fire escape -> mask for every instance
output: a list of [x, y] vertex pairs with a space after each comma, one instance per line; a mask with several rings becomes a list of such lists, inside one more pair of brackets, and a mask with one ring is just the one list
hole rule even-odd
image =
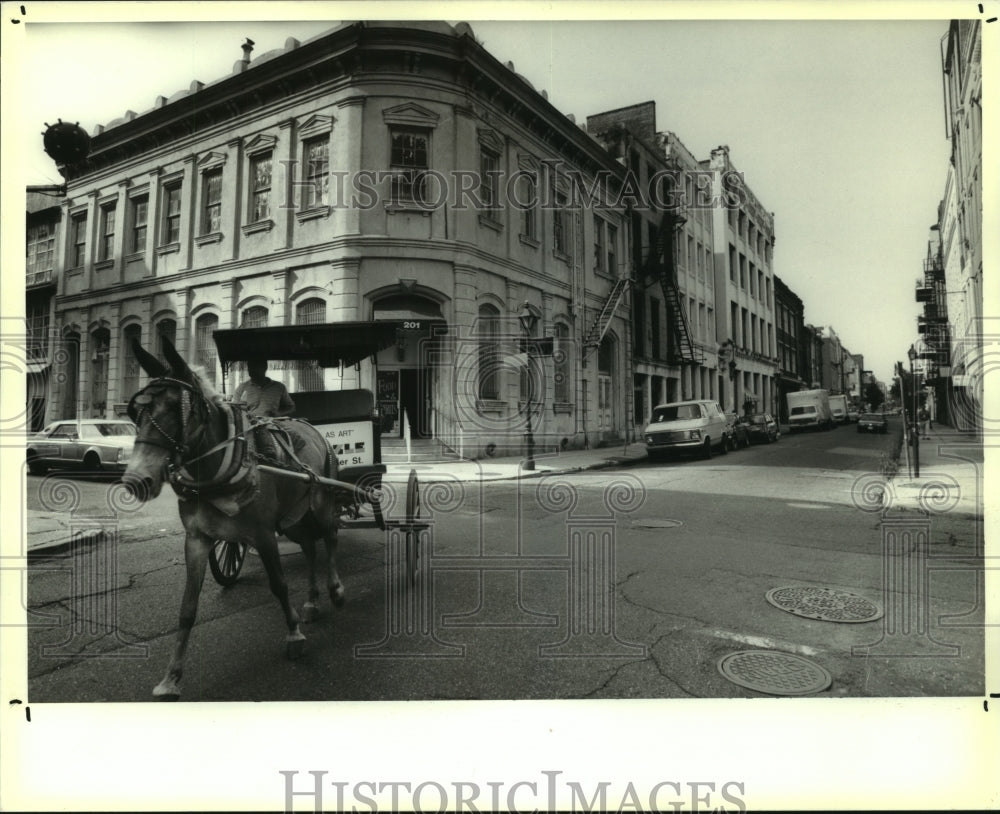
[[668, 311], [670, 330], [674, 341], [668, 344], [668, 363], [674, 365], [702, 364], [704, 356], [695, 346], [692, 340], [683, 306], [683, 299], [678, 285], [675, 261], [675, 241], [677, 230], [686, 222], [682, 214], [666, 211], [663, 216], [654, 244], [650, 248], [646, 263], [643, 269], [643, 279], [653, 275], [658, 277]]
[[918, 317], [918, 333], [922, 335], [925, 347], [924, 358], [931, 360], [934, 366], [947, 365], [950, 357], [950, 348], [948, 322], [945, 295], [945, 278], [942, 259], [937, 253], [924, 261], [924, 276], [922, 280], [918, 279], [916, 287], [916, 301], [924, 304], [924, 313]]
[[629, 277], [622, 276], [618, 278], [596, 319], [584, 338], [584, 349], [588, 353], [599, 347], [607, 331], [613, 317], [625, 295], [632, 281]]

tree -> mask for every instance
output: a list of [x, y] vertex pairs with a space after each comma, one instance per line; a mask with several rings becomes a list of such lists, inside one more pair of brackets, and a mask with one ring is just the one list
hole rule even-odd
[[867, 382], [865, 389], [865, 400], [873, 411], [878, 410], [884, 401], [884, 397], [881, 389], [873, 382]]

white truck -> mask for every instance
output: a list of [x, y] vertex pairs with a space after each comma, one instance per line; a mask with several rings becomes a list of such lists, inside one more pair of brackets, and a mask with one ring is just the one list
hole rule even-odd
[[830, 397], [827, 390], [820, 389], [791, 392], [787, 393], [787, 401], [790, 433], [809, 428], [828, 429], [833, 426], [833, 418], [830, 406]]
[[846, 395], [829, 395], [829, 406], [834, 422], [839, 424], [847, 422], [847, 418], [848, 404]]

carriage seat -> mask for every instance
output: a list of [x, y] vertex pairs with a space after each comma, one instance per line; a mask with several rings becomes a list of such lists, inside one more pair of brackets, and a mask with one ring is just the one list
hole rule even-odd
[[296, 406], [294, 416], [308, 421], [313, 424], [333, 423], [339, 421], [370, 420], [374, 414], [375, 402], [373, 393], [366, 389], [354, 389], [334, 391], [303, 391], [290, 394]]

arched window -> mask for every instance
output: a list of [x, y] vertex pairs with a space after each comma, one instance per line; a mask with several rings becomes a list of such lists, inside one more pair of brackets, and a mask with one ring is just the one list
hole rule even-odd
[[108, 367], [110, 352], [110, 331], [106, 328], [98, 328], [91, 336], [91, 417], [100, 418], [105, 417], [105, 412], [107, 405], [108, 381]]
[[498, 309], [490, 305], [482, 305], [479, 309], [479, 316], [477, 324], [479, 344], [479, 364], [478, 397], [482, 400], [498, 400], [500, 396], [499, 388], [498, 361], [499, 327], [500, 313]]
[[296, 324], [318, 324], [326, 321], [326, 302], [322, 299], [317, 297], [313, 297], [304, 300], [298, 303], [295, 310]]
[[570, 403], [572, 390], [571, 384], [572, 358], [569, 334], [569, 327], [563, 323], [555, 323], [554, 328], [555, 345], [553, 353], [554, 371], [554, 401], [558, 403]]
[[195, 325], [195, 363], [203, 367], [205, 376], [209, 383], [214, 386], [216, 382], [216, 368], [217, 354], [213, 336], [213, 332], [218, 329], [219, 319], [215, 314], [203, 314], [197, 318]]
[[[324, 300], [316, 297], [303, 300], [296, 305], [295, 312], [295, 324], [320, 324], [326, 322], [326, 304]], [[324, 371], [314, 362], [303, 362], [296, 375], [296, 390], [301, 391], [319, 391], [324, 389]]]
[[122, 362], [122, 387], [118, 400], [125, 401], [129, 399], [139, 390], [141, 369], [133, 347], [133, 342], [141, 342], [141, 324], [130, 324], [125, 327], [122, 332], [121, 354]]
[[240, 328], [255, 328], [266, 327], [268, 323], [268, 309], [263, 306], [253, 306], [243, 311]]
[[161, 360], [165, 360], [164, 353], [164, 340], [168, 340], [172, 345], [176, 345], [176, 321], [169, 318], [160, 320], [156, 325], [155, 330], [155, 353]]

